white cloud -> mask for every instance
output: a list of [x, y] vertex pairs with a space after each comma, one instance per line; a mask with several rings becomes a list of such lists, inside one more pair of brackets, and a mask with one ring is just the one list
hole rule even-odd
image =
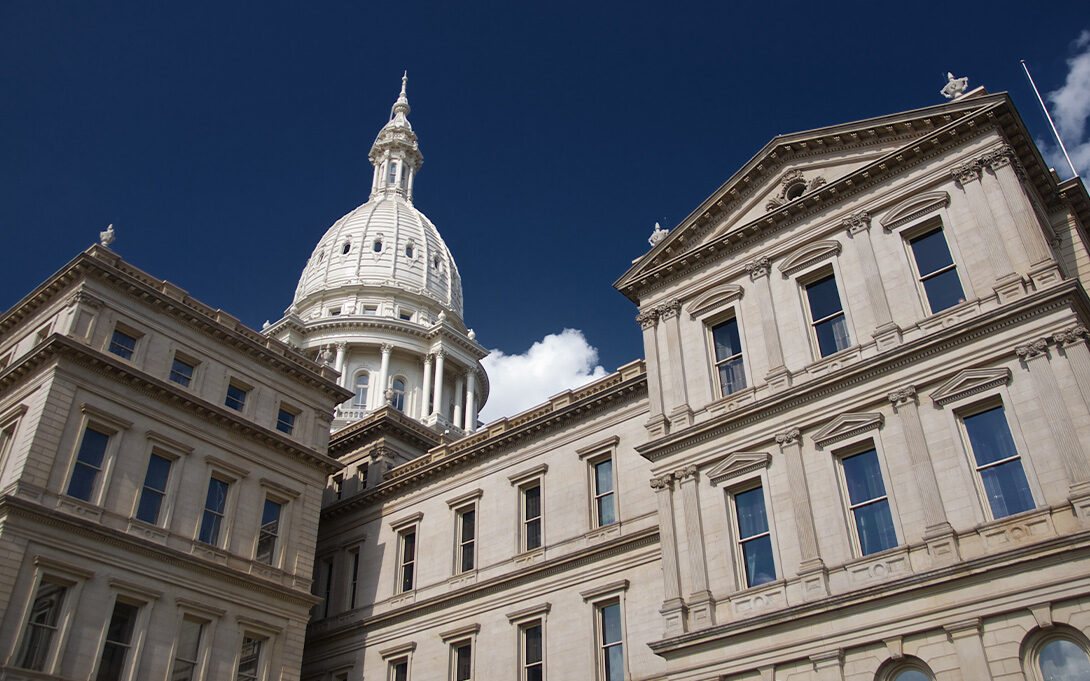
[[[1067, 60], [1068, 74], [1064, 85], [1046, 95], [1054, 121], [1066, 146], [1071, 159], [1080, 175], [1090, 175], [1090, 131], [1087, 124], [1090, 117], [1090, 30], [1084, 30], [1072, 46], [1077, 53]], [[1038, 143], [1047, 162], [1059, 172], [1063, 178], [1071, 171], [1058, 145], [1038, 140]]]
[[489, 376], [490, 394], [479, 420], [484, 423], [515, 414], [541, 403], [564, 390], [577, 387], [607, 375], [606, 370], [598, 364], [598, 350], [588, 343], [582, 332], [576, 329], [564, 329], [561, 333], [548, 335], [536, 342], [525, 353], [509, 355], [495, 348], [482, 362]]

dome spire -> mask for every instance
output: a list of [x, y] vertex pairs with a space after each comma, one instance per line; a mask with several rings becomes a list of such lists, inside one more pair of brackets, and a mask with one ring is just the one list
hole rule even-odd
[[407, 117], [410, 111], [407, 95], [407, 71], [403, 74], [400, 94], [391, 109], [390, 119], [379, 132], [368, 156], [374, 168], [373, 180], [370, 198], [401, 196], [411, 203], [413, 185], [417, 171], [423, 162], [417, 142], [417, 138]]

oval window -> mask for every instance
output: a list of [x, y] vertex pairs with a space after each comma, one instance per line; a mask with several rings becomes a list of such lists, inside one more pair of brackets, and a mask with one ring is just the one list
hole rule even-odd
[[350, 242], [345, 242], [342, 248], [342, 254], [348, 254], [351, 248], [351, 246]]
[[405, 248], [405, 254], [407, 258], [412, 259], [414, 255], [414, 250], [412, 244], [408, 244]]
[[785, 199], [789, 201], [797, 199], [804, 193], [806, 186], [804, 183], [797, 183], [788, 188], [785, 194]]
[[377, 253], [377, 252], [381, 252], [382, 248], [382, 239], [376, 239], [373, 243], [373, 251]]

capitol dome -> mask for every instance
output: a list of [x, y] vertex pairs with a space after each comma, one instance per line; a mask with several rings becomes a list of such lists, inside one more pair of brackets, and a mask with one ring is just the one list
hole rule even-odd
[[461, 280], [455, 261], [434, 224], [412, 204], [414, 183], [423, 158], [408, 118], [409, 108], [404, 77], [401, 92], [368, 155], [374, 169], [369, 199], [337, 221], [324, 233], [303, 268], [292, 303], [282, 319], [262, 330], [341, 372], [340, 384], [356, 393], [354, 398], [337, 408], [333, 428], [347, 425], [389, 406], [443, 433], [471, 432], [476, 429], [478, 411], [488, 396], [488, 380], [480, 361], [487, 353], [464, 323]]

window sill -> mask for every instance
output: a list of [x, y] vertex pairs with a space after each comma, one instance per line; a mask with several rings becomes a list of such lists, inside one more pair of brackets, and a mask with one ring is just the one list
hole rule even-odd
[[74, 497], [70, 497], [66, 495], [60, 495], [57, 500], [57, 509], [79, 517], [97, 522], [101, 522], [103, 512], [102, 508], [91, 503]]
[[138, 519], [134, 517], [129, 519], [127, 530], [130, 534], [134, 534], [148, 540], [164, 545], [167, 543], [169, 532], [163, 528]]
[[911, 573], [912, 569], [909, 557], [909, 550], [906, 544], [858, 558], [847, 563], [843, 566], [847, 574], [851, 588], [858, 588], [902, 577]]
[[1056, 536], [1057, 534], [1052, 517], [1052, 507], [1041, 507], [987, 522], [974, 529], [983, 542], [987, 552], [991, 553], [1008, 549], [1018, 545], [1040, 541]]
[[817, 378], [834, 372], [849, 364], [859, 361], [862, 357], [862, 346], [855, 345], [845, 349], [824, 357], [804, 367], [804, 371], [809, 378]]

